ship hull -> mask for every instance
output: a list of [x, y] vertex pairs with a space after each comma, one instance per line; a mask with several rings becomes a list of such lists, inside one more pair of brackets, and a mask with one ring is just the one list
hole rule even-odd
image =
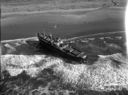
[[67, 53], [63, 50], [62, 50], [58, 47], [53, 44], [46, 42], [45, 41], [43, 38], [39, 37], [38, 36], [39, 40], [39, 46], [41, 46], [40, 49], [44, 49], [53, 54], [60, 57], [68, 59], [74, 61], [80, 62], [84, 62], [85, 60], [80, 57], [77, 57], [71, 54]]

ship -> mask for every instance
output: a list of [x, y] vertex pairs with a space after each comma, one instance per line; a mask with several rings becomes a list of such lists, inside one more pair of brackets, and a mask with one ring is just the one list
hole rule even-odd
[[86, 58], [86, 57], [85, 53], [73, 47], [68, 44], [65, 44], [63, 40], [59, 38], [55, 37], [54, 37], [51, 35], [47, 35], [44, 33], [38, 33], [37, 35], [39, 42], [38, 47], [39, 45], [41, 50], [41, 48], [44, 49], [44, 48], [51, 52], [53, 52], [60, 56], [60, 57], [65, 58], [70, 60], [79, 62], [82, 63], [80, 62], [85, 63], [87, 61]]

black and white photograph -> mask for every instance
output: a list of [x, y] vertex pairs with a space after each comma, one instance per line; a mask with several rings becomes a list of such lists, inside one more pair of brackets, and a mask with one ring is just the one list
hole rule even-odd
[[0, 75], [0, 95], [128, 95], [128, 0], [0, 0], [1, 5], [0, 8], [1, 14], [0, 18], [1, 24], [0, 26], [1, 30], [1, 35], [0, 52], [1, 56], [0, 67], [1, 72]]

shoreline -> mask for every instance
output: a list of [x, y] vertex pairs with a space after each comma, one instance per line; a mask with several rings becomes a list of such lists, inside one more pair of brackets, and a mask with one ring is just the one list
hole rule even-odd
[[[88, 38], [92, 36], [103, 35], [105, 33], [96, 33], [98, 34], [87, 35], [81, 36], [71, 37], [73, 38], [61, 39], [64, 41], [69, 41], [83, 38]], [[1, 43], [11, 42], [15, 41], [28, 40], [37, 40], [38, 38], [34, 36], [35, 37], [29, 37], [23, 38], [13, 39], [5, 40], [1, 40]], [[123, 33], [125, 31], [119, 31], [115, 32], [109, 32], [105, 34], [109, 34], [110, 36], [110, 34]]]

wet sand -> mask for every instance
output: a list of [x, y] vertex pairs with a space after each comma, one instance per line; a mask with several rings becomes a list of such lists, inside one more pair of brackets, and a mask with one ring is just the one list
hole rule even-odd
[[1, 22], [1, 39], [4, 40], [14, 39], [28, 37], [34, 36], [39, 32], [44, 32], [51, 33], [57, 36], [64, 38], [68, 38], [72, 37], [79, 36], [96, 33], [106, 32], [123, 31], [124, 29], [124, 9], [118, 8], [103, 8], [105, 9], [100, 9], [88, 11], [83, 11], [67, 12], [61, 13], [63, 12], [54, 13], [54, 12], [34, 14], [22, 15], [7, 16], [7, 17], [2, 19]]

